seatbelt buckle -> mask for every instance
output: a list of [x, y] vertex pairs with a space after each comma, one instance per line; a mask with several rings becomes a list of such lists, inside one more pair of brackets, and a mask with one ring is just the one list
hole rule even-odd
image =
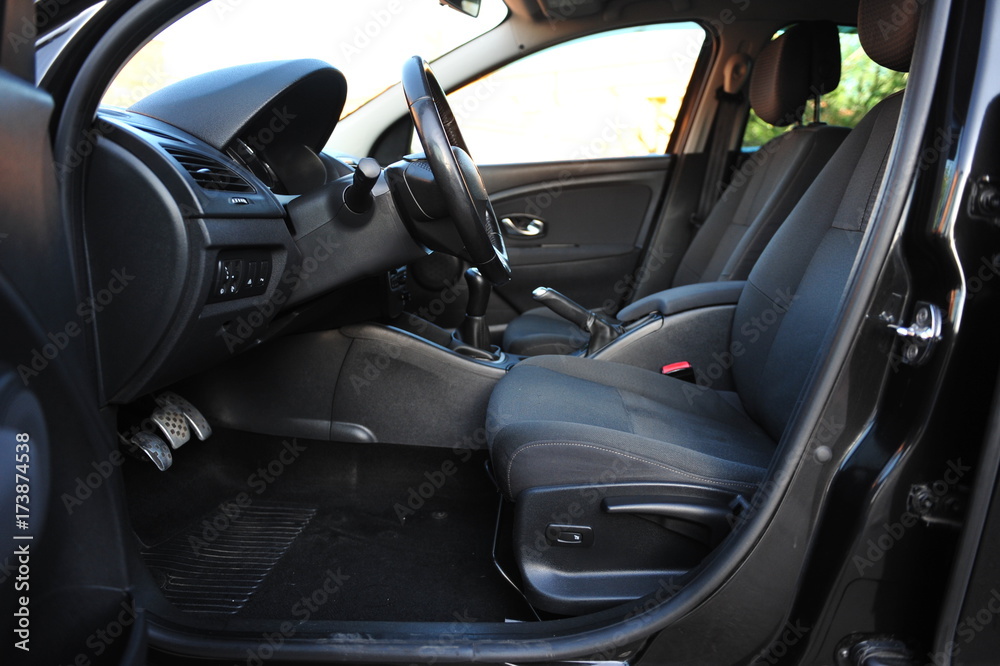
[[683, 381], [695, 382], [695, 374], [690, 362], [682, 361], [663, 365], [661, 369], [661, 374], [670, 376]]

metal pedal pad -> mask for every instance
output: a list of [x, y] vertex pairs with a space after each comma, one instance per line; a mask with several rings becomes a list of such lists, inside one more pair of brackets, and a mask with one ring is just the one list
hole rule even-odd
[[166, 440], [174, 450], [190, 441], [191, 433], [186, 417], [180, 409], [174, 406], [169, 405], [155, 409], [150, 418], [157, 426]]
[[164, 392], [155, 397], [156, 403], [162, 407], [173, 407], [179, 410], [184, 416], [190, 429], [198, 439], [203, 441], [212, 435], [212, 429], [206, 417], [191, 403], [188, 400], [177, 394], [172, 392]]
[[161, 438], [151, 433], [140, 431], [129, 440], [131, 444], [146, 454], [151, 461], [155, 464], [160, 471], [166, 471], [172, 464], [173, 460], [171, 450]]

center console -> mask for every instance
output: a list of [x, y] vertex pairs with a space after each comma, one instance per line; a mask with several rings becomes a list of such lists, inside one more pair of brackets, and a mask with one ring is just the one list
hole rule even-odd
[[[504, 353], [465, 325], [454, 333], [423, 319], [403, 313], [389, 325], [372, 323], [352, 324], [336, 330], [301, 333], [276, 339], [176, 388], [198, 406], [219, 426], [280, 436], [335, 441], [378, 442], [440, 447], [486, 448], [486, 408], [495, 383], [523, 358]], [[656, 310], [626, 325], [619, 336], [590, 354], [595, 359], [628, 364], [659, 371], [665, 364], [683, 361], [708, 373], [721, 364], [724, 377], [713, 376], [713, 386], [726, 390], [728, 369], [723, 362], [736, 300], [721, 287], [710, 290], [675, 289], [654, 304]], [[473, 306], [471, 317], [480, 317]]]

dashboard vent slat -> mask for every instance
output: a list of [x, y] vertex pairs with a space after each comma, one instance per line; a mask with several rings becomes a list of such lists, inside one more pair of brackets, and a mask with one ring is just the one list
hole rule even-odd
[[165, 147], [166, 151], [187, 171], [201, 188], [207, 190], [234, 193], [252, 193], [256, 191], [250, 184], [231, 169], [215, 159], [196, 153], [173, 147]]

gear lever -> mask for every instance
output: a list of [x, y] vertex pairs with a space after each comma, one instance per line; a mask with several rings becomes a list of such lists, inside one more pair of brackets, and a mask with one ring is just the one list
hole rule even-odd
[[469, 268], [464, 275], [468, 290], [468, 298], [466, 314], [459, 331], [461, 339], [467, 345], [482, 350], [491, 351], [490, 335], [485, 316], [492, 289], [491, 284], [482, 275], [477, 268]]

